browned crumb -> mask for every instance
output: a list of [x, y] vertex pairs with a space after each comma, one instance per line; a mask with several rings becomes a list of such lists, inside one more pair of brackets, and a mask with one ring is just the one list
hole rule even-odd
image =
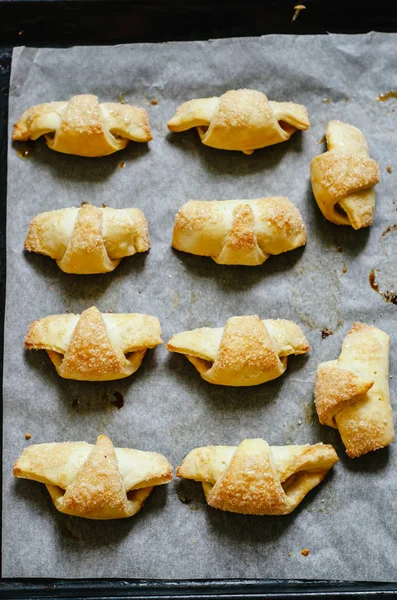
[[125, 167], [125, 162], [121, 161], [120, 163], [119, 161], [118, 167], [122, 169]]
[[125, 95], [124, 93], [120, 93], [119, 97], [118, 98], [118, 102], [122, 104], [126, 104], [128, 102], [125, 99]]
[[337, 248], [337, 252], [342, 253], [343, 252], [343, 248], [339, 246]]
[[105, 204], [104, 202], [102, 205], [103, 208], [106, 208], [107, 206], [106, 202]]
[[388, 173], [392, 173], [392, 166], [390, 165], [389, 164], [386, 168], [386, 170]]
[[124, 400], [123, 396], [120, 392], [116, 391], [113, 394], [113, 395], [115, 399], [113, 400], [111, 400], [111, 404], [117, 408], [119, 411], [124, 405]]
[[324, 98], [323, 101], [323, 103], [327, 104], [331, 101], [327, 98]]
[[302, 556], [306, 556], [305, 557], [309, 555], [310, 554], [310, 550], [306, 547], [301, 550], [301, 552]]
[[325, 327], [321, 329], [321, 337], [322, 339], [326, 339], [328, 336], [333, 335], [334, 332], [330, 329], [327, 327]]
[[397, 91], [395, 90], [393, 90], [388, 92], [380, 94], [377, 98], [377, 101], [382, 101], [382, 102], [386, 101], [391, 98], [397, 98]]
[[158, 105], [158, 100], [155, 98], [151, 100], [151, 104], [154, 105]]
[[294, 11], [295, 11], [292, 18], [292, 22], [293, 22], [298, 18], [300, 11], [306, 9], [306, 6], [302, 4], [297, 4], [299, 5], [294, 6]]
[[30, 433], [25, 433], [25, 439], [28, 440], [32, 438], [30, 437], [32, 437]]
[[292, 553], [290, 552], [288, 552], [288, 556], [292, 556]]
[[347, 267], [345, 263], [343, 266], [342, 272], [345, 274], [347, 273]]

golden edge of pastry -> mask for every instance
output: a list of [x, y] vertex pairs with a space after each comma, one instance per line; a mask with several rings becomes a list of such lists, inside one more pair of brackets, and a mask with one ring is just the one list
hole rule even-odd
[[106, 381], [124, 378], [133, 374], [141, 365], [146, 351], [162, 344], [160, 323], [156, 317], [144, 314], [101, 313], [96, 307], [91, 307], [79, 315], [73, 314], [50, 315], [31, 323], [25, 338], [25, 347], [29, 350], [46, 350], [58, 373], [63, 378], [84, 381]]
[[114, 447], [110, 439], [104, 435], [100, 435], [95, 445], [79, 442], [40, 444], [27, 447], [15, 463], [12, 471], [15, 477], [33, 480], [45, 484], [56, 509], [62, 513], [78, 517], [99, 520], [117, 519], [130, 517], [139, 512], [154, 486], [168, 484], [172, 479], [172, 467], [166, 458], [161, 454]]
[[209, 256], [218, 264], [255, 266], [263, 264], [269, 256], [295, 249], [306, 244], [306, 228], [301, 214], [297, 207], [285, 197], [270, 197], [250, 200], [236, 200], [206, 201], [190, 200], [182, 206], [175, 217], [172, 244], [175, 249], [201, 256]]
[[246, 439], [237, 446], [210, 446], [194, 449], [184, 459], [181, 466], [177, 467], [176, 476], [194, 480], [202, 483], [204, 493], [208, 504], [221, 510], [250, 515], [286, 515], [291, 513], [300, 503], [311, 489], [318, 485], [337, 461], [338, 457], [333, 447], [321, 443], [313, 445], [270, 447], [264, 439]]
[[356, 322], [346, 336], [338, 359], [322, 363], [317, 367], [314, 393], [316, 410], [321, 423], [338, 429], [345, 447], [347, 455], [351, 458], [355, 458], [390, 445], [394, 439], [394, 428], [392, 411], [390, 403], [389, 376], [389, 335], [374, 326]]
[[24, 245], [26, 251], [43, 254], [56, 260], [59, 267], [64, 272], [74, 274], [94, 274], [111, 272], [117, 267], [122, 258], [150, 250], [150, 239], [147, 221], [143, 212], [136, 208], [115, 209], [108, 207], [96, 207], [85, 201], [80, 207], [61, 209], [40, 213], [32, 219]]

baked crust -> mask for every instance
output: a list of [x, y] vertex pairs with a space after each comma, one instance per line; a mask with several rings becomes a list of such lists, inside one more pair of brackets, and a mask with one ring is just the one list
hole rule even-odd
[[34, 106], [25, 111], [13, 129], [12, 140], [17, 141], [35, 140], [44, 135], [47, 144], [51, 149], [63, 153], [89, 157], [98, 157], [111, 154], [126, 147], [130, 140], [138, 142], [147, 142], [152, 139], [147, 110], [138, 107], [119, 103], [99, 103], [98, 98], [90, 94], [72, 96], [68, 102], [52, 102]]
[[153, 348], [162, 343], [160, 323], [157, 318], [144, 314], [120, 314], [102, 313], [94, 306], [79, 315], [73, 314], [50, 315], [32, 323], [25, 338], [26, 349], [46, 350], [58, 373], [62, 378], [91, 381], [102, 381], [120, 379], [133, 374], [140, 366], [147, 349]]
[[379, 181], [379, 165], [369, 157], [367, 142], [362, 132], [354, 126], [338, 121], [330, 121], [326, 131], [326, 136], [328, 151], [314, 158], [311, 164], [311, 178], [313, 193], [320, 209], [325, 217], [330, 221], [338, 225], [351, 225], [355, 230], [372, 225], [375, 209], [375, 192], [374, 187]]
[[115, 209], [107, 207], [99, 208], [84, 202], [80, 208], [70, 208], [41, 213], [32, 219], [24, 246], [27, 251], [40, 253], [55, 259], [61, 270], [67, 273], [80, 274], [90, 274], [110, 272], [116, 268], [120, 262], [121, 258], [149, 250], [150, 242], [147, 222], [143, 212], [136, 208], [122, 209]]
[[318, 444], [314, 445], [270, 447], [264, 439], [246, 439], [237, 446], [210, 446], [194, 449], [186, 457], [176, 472], [178, 477], [202, 482], [207, 502], [212, 507], [241, 514], [262, 515], [285, 515], [291, 513], [311, 489], [320, 483], [338, 459], [335, 451], [331, 445]]
[[374, 450], [388, 446], [394, 439], [394, 430], [389, 388], [389, 336], [378, 328], [360, 323], [355, 323], [343, 342], [341, 354], [338, 359], [320, 364], [317, 369], [315, 387], [315, 402], [318, 416], [321, 423], [338, 429], [350, 458], [355, 458]]
[[307, 130], [310, 125], [306, 108], [302, 105], [286, 102], [269, 102], [266, 96], [261, 92], [245, 89], [228, 91], [219, 97], [206, 98], [191, 100], [182, 104], [177, 110], [175, 115], [168, 123], [168, 128], [174, 132], [181, 132], [196, 126], [203, 144], [215, 148], [227, 150], [237, 150], [247, 154], [252, 154], [254, 150], [288, 140], [296, 130]]
[[287, 367], [287, 357], [292, 354], [303, 354], [309, 351], [310, 347], [301, 329], [294, 322], [285, 320], [267, 320], [261, 321], [258, 316], [231, 317], [224, 328], [203, 328], [179, 333], [172, 337], [167, 344], [167, 349], [171, 351], [184, 354], [196, 368], [203, 379], [214, 384], [232, 386], [249, 386], [258, 385], [276, 378], [283, 374]]
[[306, 230], [300, 211], [285, 197], [272, 197], [252, 200], [196, 201], [192, 200], [183, 205], [175, 217], [172, 245], [175, 249], [202, 256], [210, 256], [217, 264], [242, 265], [254, 266], [263, 264], [270, 255], [276, 255], [299, 247], [306, 244]]
[[44, 483], [57, 510], [63, 513], [75, 516], [100, 520], [126, 518], [138, 513], [154, 486], [165, 484], [172, 480], [172, 469], [166, 458], [160, 454], [123, 448], [114, 448], [110, 438], [100, 434], [95, 445], [84, 442], [52, 443], [33, 445], [26, 448], [14, 465], [13, 472], [14, 476]]

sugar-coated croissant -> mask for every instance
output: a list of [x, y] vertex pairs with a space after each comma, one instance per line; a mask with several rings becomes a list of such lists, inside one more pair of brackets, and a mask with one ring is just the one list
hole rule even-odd
[[157, 318], [144, 314], [123, 314], [101, 313], [95, 306], [80, 314], [69, 314], [51, 315], [31, 323], [25, 339], [25, 347], [29, 349], [46, 350], [58, 373], [62, 378], [91, 381], [100, 381], [121, 379], [132, 374], [140, 367], [147, 349], [153, 348], [162, 343], [160, 323]]
[[394, 439], [394, 430], [389, 389], [389, 336], [383, 331], [375, 327], [355, 322], [344, 340], [341, 353], [338, 359], [322, 363], [318, 366], [315, 385], [315, 403], [320, 422], [338, 429], [349, 457], [355, 458], [374, 450], [388, 446]]
[[185, 458], [175, 474], [179, 477], [201, 482], [208, 504], [215, 508], [236, 513], [255, 515], [285, 515], [291, 513], [300, 503], [309, 491], [319, 484], [338, 459], [336, 452], [332, 446], [323, 444], [294, 446], [269, 446], [264, 439], [246, 439], [237, 446], [210, 446], [194, 449]]
[[229, 318], [225, 327], [217, 328], [204, 328], [182, 332], [173, 336], [167, 344], [167, 349], [171, 351], [184, 354], [200, 373], [201, 377], [210, 383], [231, 386], [253, 386], [272, 380], [283, 374], [287, 367], [287, 357], [292, 354], [303, 354], [309, 351], [310, 347], [301, 329], [292, 321], [279, 319], [261, 321], [258, 316], [242, 316]]
[[196, 99], [183, 103], [177, 110], [176, 114], [168, 123], [168, 128], [174, 132], [180, 132], [196, 127], [203, 144], [218, 149], [241, 151], [246, 154], [251, 154], [254, 150], [288, 140], [296, 130], [307, 130], [310, 125], [306, 108], [302, 105], [289, 102], [272, 102], [261, 92], [245, 89], [228, 91], [219, 97]]
[[47, 144], [51, 149], [63, 153], [89, 157], [98, 157], [108, 155], [125, 148], [130, 140], [138, 142], [147, 142], [152, 139], [147, 110], [123, 103], [99, 103], [98, 98], [90, 94], [72, 96], [69, 101], [51, 102], [34, 106], [25, 111], [19, 120], [14, 126], [12, 137], [14, 141], [35, 140], [44, 135]]
[[330, 121], [326, 131], [326, 136], [328, 151], [314, 158], [311, 164], [311, 178], [313, 193], [320, 209], [326, 219], [338, 225], [351, 225], [355, 230], [372, 225], [375, 209], [375, 192], [374, 187], [379, 181], [379, 167], [375, 160], [369, 157], [367, 142], [363, 134], [358, 128], [340, 121]]
[[28, 446], [14, 465], [13, 472], [14, 476], [44, 483], [57, 510], [65, 514], [92, 519], [101, 520], [116, 519], [130, 517], [139, 512], [154, 486], [165, 484], [172, 480], [172, 469], [166, 458], [161, 454], [125, 448], [115, 448], [108, 436], [100, 435], [95, 445], [84, 442], [50, 443]]
[[25, 243], [25, 250], [45, 254], [56, 260], [61, 270], [67, 273], [80, 274], [90, 274], [110, 272], [117, 267], [123, 257], [131, 256], [138, 252], [146, 252], [150, 247], [150, 242], [147, 222], [143, 212], [136, 208], [120, 209], [115, 209], [107, 207], [99, 208], [84, 202], [80, 208], [70, 208], [41, 213], [32, 220]]
[[285, 197], [272, 197], [253, 200], [202, 201], [190, 201], [183, 205], [175, 217], [172, 245], [178, 250], [202, 256], [209, 256], [218, 264], [255, 266], [263, 264], [269, 256], [279, 254], [300, 247], [306, 243], [306, 230], [300, 211]]

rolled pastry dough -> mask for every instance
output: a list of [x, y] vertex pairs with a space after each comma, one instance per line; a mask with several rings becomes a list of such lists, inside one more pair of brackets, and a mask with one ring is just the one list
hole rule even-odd
[[306, 229], [300, 212], [287, 198], [279, 197], [252, 200], [202, 201], [190, 201], [183, 205], [175, 217], [172, 246], [176, 249], [202, 256], [210, 256], [217, 264], [242, 265], [262, 265], [271, 254], [279, 254], [300, 247], [306, 243]]
[[256, 515], [285, 515], [291, 513], [311, 489], [319, 484], [338, 459], [335, 451], [332, 446], [323, 444], [294, 446], [269, 446], [264, 439], [246, 439], [237, 446], [210, 446], [194, 449], [186, 457], [176, 473], [178, 477], [195, 480], [201, 482], [208, 504], [215, 508], [236, 513]]
[[311, 178], [313, 193], [320, 209], [326, 219], [338, 225], [351, 225], [355, 230], [372, 225], [375, 208], [375, 193], [374, 186], [379, 182], [379, 168], [377, 163], [369, 157], [367, 142], [363, 134], [358, 128], [340, 121], [330, 121], [326, 131], [326, 136], [328, 151], [314, 158], [311, 164]]
[[139, 512], [154, 486], [165, 484], [172, 480], [172, 469], [166, 458], [160, 454], [124, 448], [115, 448], [108, 436], [100, 435], [95, 445], [84, 442], [46, 443], [27, 447], [14, 465], [13, 472], [14, 476], [44, 483], [57, 510], [65, 514], [92, 519], [103, 520], [124, 518], [132, 516]]
[[147, 349], [152, 348], [162, 343], [160, 324], [157, 318], [144, 314], [123, 314], [101, 313], [95, 306], [80, 314], [71, 314], [51, 315], [31, 323], [25, 339], [25, 347], [29, 349], [46, 350], [58, 373], [62, 378], [91, 381], [101, 381], [121, 379], [134, 373], [140, 366]]
[[389, 389], [389, 336], [379, 328], [355, 322], [344, 340], [341, 353], [338, 359], [322, 363], [318, 366], [315, 385], [315, 403], [320, 422], [325, 425], [338, 429], [349, 457], [355, 458], [374, 450], [388, 446], [394, 439], [394, 430]]
[[62, 153], [78, 155], [88, 157], [98, 157], [108, 155], [125, 148], [130, 140], [138, 142], [147, 142], [152, 139], [147, 110], [122, 103], [99, 103], [97, 97], [89, 94], [72, 96], [69, 101], [51, 102], [34, 106], [25, 111], [19, 120], [14, 126], [12, 137], [14, 141], [35, 140], [44, 135], [47, 145], [52, 149]]
[[204, 328], [182, 332], [173, 336], [166, 346], [170, 351], [184, 354], [196, 368], [203, 379], [214, 384], [232, 386], [253, 386], [272, 380], [283, 374], [287, 367], [287, 356], [293, 354], [303, 354], [309, 351], [310, 347], [301, 329], [292, 321], [278, 319], [261, 321], [258, 316], [231, 317], [224, 328]]
[[120, 209], [115, 209], [107, 207], [99, 208], [84, 202], [80, 208], [70, 208], [41, 213], [32, 220], [24, 246], [27, 251], [44, 254], [56, 260], [61, 270], [67, 273], [80, 274], [90, 274], [110, 272], [117, 267], [123, 257], [133, 255], [137, 252], [146, 252], [150, 247], [150, 242], [147, 222], [143, 212], [136, 208]]
[[219, 97], [196, 99], [183, 103], [177, 110], [176, 114], [168, 123], [168, 128], [174, 132], [180, 132], [196, 127], [200, 136], [202, 143], [213, 148], [242, 151], [246, 154], [252, 154], [254, 150], [288, 140], [296, 130], [307, 130], [310, 125], [306, 108], [302, 105], [286, 102], [272, 102], [261, 92], [245, 89], [228, 91]]

